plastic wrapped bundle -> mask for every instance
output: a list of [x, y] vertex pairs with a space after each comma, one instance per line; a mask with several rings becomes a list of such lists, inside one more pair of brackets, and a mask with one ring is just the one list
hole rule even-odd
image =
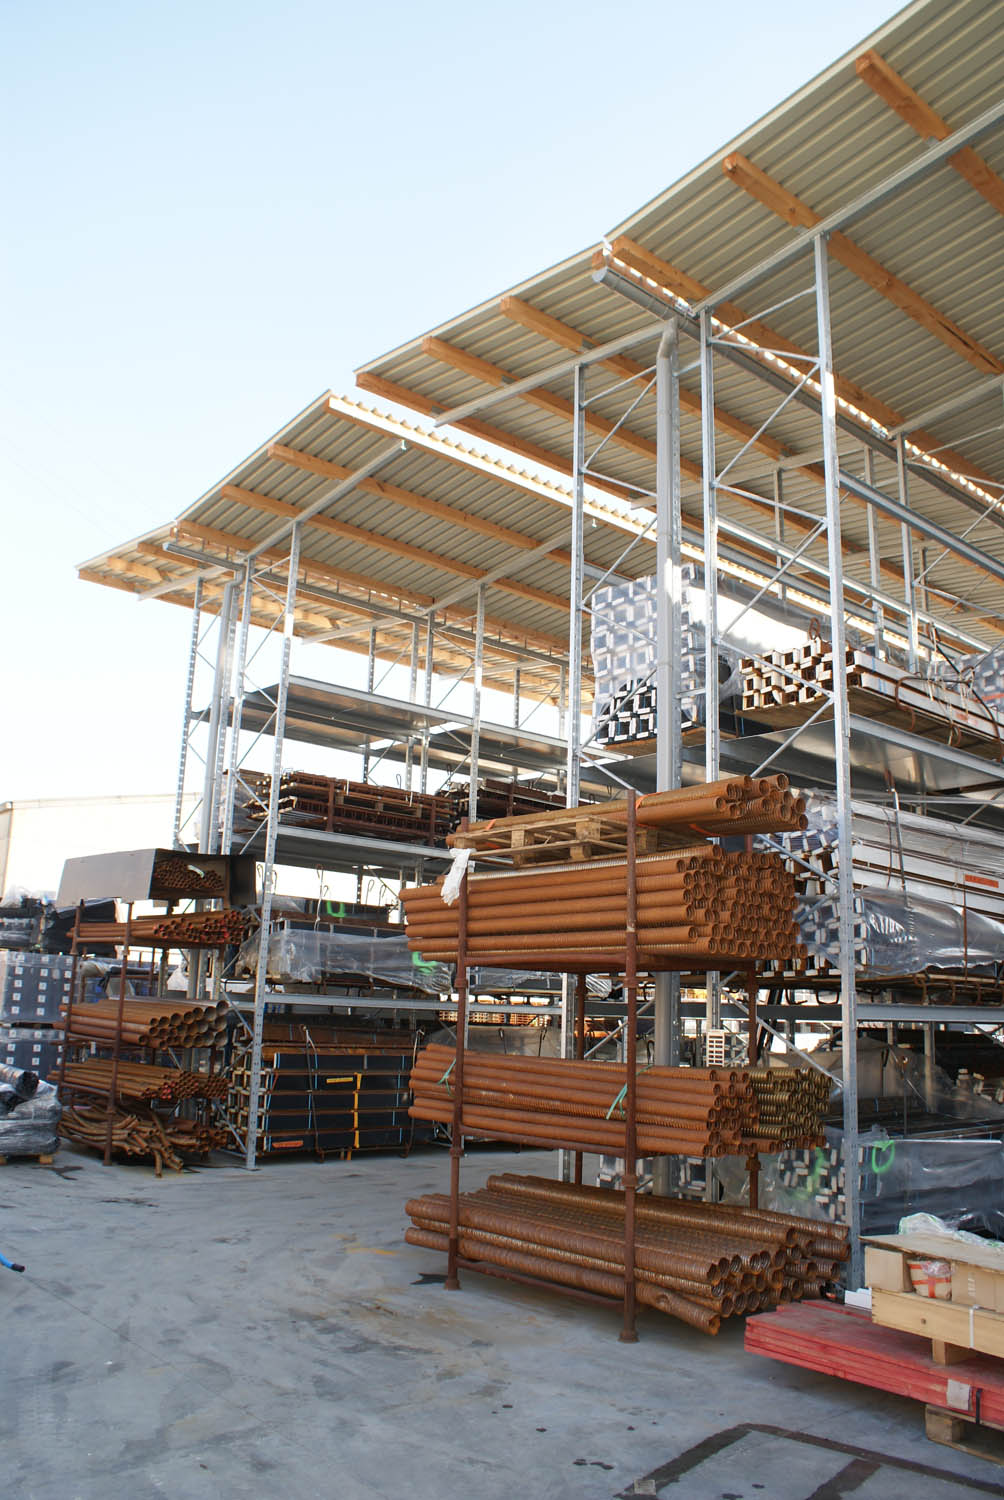
[[[58, 1128], [62, 1110], [55, 1087], [45, 1082], [37, 1082], [37, 1086], [30, 1098], [21, 1100], [8, 1113], [0, 1115], [0, 1156], [36, 1156], [54, 1152], [58, 1145]], [[21, 1070], [4, 1070], [13, 1073]]]
[[0, 1085], [9, 1090], [18, 1101], [24, 1101], [30, 1099], [37, 1091], [40, 1081], [37, 1073], [3, 1064], [0, 1064]]

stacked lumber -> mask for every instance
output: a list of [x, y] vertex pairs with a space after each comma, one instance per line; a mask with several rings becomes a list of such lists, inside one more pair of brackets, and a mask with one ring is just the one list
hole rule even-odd
[[[227, 1080], [221, 1075], [213, 1075], [170, 1067], [162, 1067], [119, 1060], [115, 1077], [115, 1091], [119, 1098], [176, 1103], [193, 1098], [225, 1098], [227, 1091]], [[51, 1074], [48, 1082], [57, 1083], [69, 1090], [110, 1094], [115, 1064], [112, 1059], [91, 1058], [81, 1062], [66, 1065], [64, 1076]]]
[[[1004, 1367], [998, 1359], [973, 1352], [964, 1362], [947, 1366], [933, 1362], [929, 1344], [907, 1332], [899, 1332], [872, 1324], [869, 1315], [826, 1302], [786, 1306], [747, 1320], [744, 1344], [748, 1352], [941, 1407], [957, 1407], [961, 1399], [964, 1411], [980, 1415], [985, 1422], [1004, 1427]], [[929, 1308], [934, 1304], [915, 1296], [914, 1301]]]
[[121, 1033], [119, 1033], [119, 1005], [117, 999], [107, 999], [94, 1003], [75, 1004], [70, 1012], [64, 1008], [63, 1015], [68, 1016], [70, 1033], [74, 1038], [89, 1039], [107, 1045], [113, 1044], [118, 1034], [124, 1044], [164, 1049], [176, 1047], [202, 1047], [215, 1045], [226, 1032], [227, 1002], [201, 1004], [166, 996], [158, 999], [125, 998], [122, 1007]]
[[[665, 855], [639, 856], [636, 873], [639, 964], [650, 969], [734, 967], [777, 957], [793, 963], [806, 956], [795, 920], [796, 886], [779, 855], [760, 851], [725, 853], [720, 847], [701, 843]], [[526, 873], [468, 876], [467, 953], [471, 963], [485, 962], [485, 955], [502, 964], [571, 969], [593, 957], [595, 967], [624, 951], [627, 916], [627, 864], [625, 858], [584, 865], [535, 867]], [[428, 960], [456, 963], [459, 926], [458, 907], [443, 904], [442, 882], [401, 891], [410, 947]]]
[[[695, 840], [737, 835], [796, 831], [806, 828], [804, 800], [791, 792], [787, 776], [782, 774], [766, 777], [734, 777], [635, 798], [638, 853], [693, 844]], [[473, 824], [466, 830], [449, 835], [447, 845], [521, 865], [559, 860], [583, 860], [613, 856], [625, 848], [628, 805], [626, 797], [603, 803], [591, 804], [519, 818], [493, 819]]]
[[[161, 1176], [164, 1166], [180, 1172], [184, 1166], [184, 1154], [203, 1155], [226, 1144], [228, 1134], [221, 1128], [190, 1119], [160, 1118], [149, 1108], [138, 1107], [129, 1111], [119, 1108], [112, 1110], [111, 1146], [113, 1154], [154, 1161], [157, 1177]], [[102, 1106], [65, 1108], [60, 1123], [60, 1134], [75, 1143], [103, 1152], [108, 1138], [109, 1108]]]
[[80, 946], [84, 948], [99, 944], [124, 944], [128, 935], [131, 946], [153, 946], [171, 948], [219, 947], [241, 944], [258, 926], [257, 916], [251, 910], [223, 908], [172, 915], [134, 916], [130, 924], [115, 922], [99, 922], [82, 923], [79, 930]]
[[[636, 1089], [637, 1155], [674, 1153], [692, 1157], [713, 1157], [823, 1143], [821, 1117], [825, 1104], [810, 1069], [741, 1070], [653, 1067], [638, 1074]], [[544, 1147], [622, 1153], [624, 1148], [624, 1103], [627, 1073], [620, 1063], [483, 1054], [467, 1050], [464, 1060], [461, 1118], [463, 1134]], [[454, 1119], [456, 1096], [454, 1073], [456, 1054], [451, 1047], [432, 1044], [420, 1051], [411, 1074], [412, 1118], [449, 1125]], [[760, 1097], [767, 1113], [764, 1122], [760, 1117]]]
[[[859, 649], [847, 648], [844, 666], [850, 711], [877, 721], [890, 723], [918, 736], [942, 740], [978, 754], [999, 755], [1004, 749], [1000, 722], [993, 710], [961, 681], [955, 682], [919, 676]], [[743, 661], [742, 715], [768, 723], [773, 729], [803, 724], [833, 691], [835, 663], [830, 643], [815, 639], [804, 646]]]
[[[641, 1195], [635, 1199], [634, 1262], [636, 1300], [713, 1335], [723, 1318], [818, 1294], [822, 1285], [836, 1277], [849, 1254], [847, 1230], [781, 1214]], [[624, 1288], [625, 1194], [616, 1190], [576, 1186], [541, 1178], [504, 1174], [490, 1177], [485, 1189], [458, 1197], [459, 1252], [469, 1269], [494, 1268], [618, 1299]], [[450, 1200], [445, 1194], [411, 1199], [405, 1208], [413, 1223], [404, 1236], [409, 1244], [446, 1252], [449, 1244]]]

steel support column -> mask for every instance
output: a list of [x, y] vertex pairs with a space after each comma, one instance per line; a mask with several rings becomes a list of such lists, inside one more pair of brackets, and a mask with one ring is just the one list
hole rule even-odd
[[[720, 775], [720, 733], [718, 679], [718, 499], [716, 469], [713, 344], [711, 311], [705, 309], [700, 316], [700, 357], [702, 418], [702, 469], [705, 607], [704, 613], [705, 647], [704, 655], [705, 779], [710, 783]], [[706, 975], [706, 1029], [720, 1027], [720, 975], [713, 971]], [[708, 1173], [709, 1183], [714, 1174], [709, 1163]]]
[[232, 849], [236, 791], [240, 761], [240, 737], [246, 686], [247, 657], [253, 598], [253, 565], [249, 560], [246, 565], [242, 589], [240, 620], [232, 701], [230, 753], [221, 837], [221, 852], [228, 855]]
[[212, 695], [210, 704], [199, 839], [199, 851], [208, 852], [210, 835], [213, 825], [213, 807], [217, 805], [221, 730], [223, 715], [223, 706], [229, 687], [229, 669], [232, 664], [233, 630], [232, 623], [235, 586], [231, 580], [224, 587], [218, 619], [219, 631]]
[[[656, 512], [657, 575], [656, 702], [656, 790], [679, 788], [682, 763], [680, 646], [682, 625], [682, 524], [680, 479], [679, 372], [678, 323], [670, 318], [659, 345], [656, 362], [657, 433]], [[654, 1064], [678, 1066], [680, 1057], [680, 975], [660, 973], [655, 976], [654, 1025]], [[675, 1185], [675, 1163], [668, 1157], [656, 1157], [653, 1165], [654, 1191], [665, 1194]]]
[[[833, 689], [835, 772], [837, 813], [838, 900], [843, 1058], [843, 1120], [845, 1203], [852, 1247], [850, 1285], [859, 1287], [862, 1276], [861, 1218], [858, 1148], [857, 1027], [853, 891], [853, 847], [851, 833], [850, 724], [846, 675], [835, 671]], [[814, 242], [815, 284], [818, 336], [828, 555], [830, 573], [832, 649], [835, 660], [842, 661], [846, 652], [836, 411], [830, 317], [827, 242], [821, 235]]]
[[[904, 601], [906, 616], [908, 649], [907, 656], [908, 669], [912, 673], [917, 673], [919, 661], [918, 623], [916, 609], [915, 574], [912, 531], [905, 521], [901, 524], [901, 542], [904, 585]], [[905, 439], [901, 436], [897, 441], [898, 496], [900, 504], [905, 510], [909, 509], [908, 475], [905, 448]]]
[[186, 689], [175, 803], [173, 830], [173, 840], [175, 848], [184, 848], [184, 842], [181, 835], [183, 826], [184, 791], [194, 703], [194, 685], [199, 652], [202, 604], [203, 581], [200, 575], [195, 582], [193, 601], [192, 628], [186, 683]]
[[476, 626], [470, 761], [470, 776], [468, 814], [471, 823], [477, 820], [479, 766], [482, 703], [485, 615], [485, 593], [483, 587], [477, 590], [477, 603]]
[[279, 817], [280, 785], [288, 696], [290, 664], [294, 632], [301, 535], [301, 524], [292, 527], [284, 610], [282, 651], [275, 713], [273, 758], [262, 874], [261, 925], [259, 937], [255, 987], [245, 1164], [248, 1170], [255, 1170], [257, 1121], [260, 1100], [260, 1079], [274, 878], [274, 867]]
[[[884, 632], [884, 610], [881, 601], [877, 596], [877, 592], [880, 588], [880, 560], [881, 556], [878, 532], [878, 515], [874, 506], [868, 506], [866, 510], [869, 560], [869, 580], [872, 587], [876, 592], [872, 599], [872, 604], [875, 628], [874, 644], [876, 655], [882, 657], [885, 651]], [[871, 449], [866, 447], [864, 451], [864, 475], [867, 485], [874, 487], [874, 455]]]

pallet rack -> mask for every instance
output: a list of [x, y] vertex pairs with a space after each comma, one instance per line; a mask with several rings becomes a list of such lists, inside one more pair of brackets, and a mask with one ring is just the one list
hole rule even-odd
[[[563, 702], [567, 800], [579, 802], [578, 778], [596, 755], [582, 729], [583, 625], [609, 577], [657, 574], [657, 752], [609, 767], [610, 785], [669, 789], [693, 773], [781, 767], [800, 785], [830, 786], [839, 808], [839, 1020], [846, 1039], [872, 1004], [858, 1003], [850, 862], [850, 794], [887, 796], [886, 771], [913, 808], [947, 810], [1001, 829], [1002, 764], [855, 711], [841, 673], [803, 724], [725, 741], [714, 684], [718, 651], [737, 641], [718, 599], [728, 578], [745, 610], [752, 599], [781, 613], [792, 604], [826, 622], [833, 656], [844, 661], [853, 629], [885, 660], [902, 650], [910, 673], [939, 651], [980, 653], [1002, 638], [996, 602], [1004, 572], [999, 496], [1004, 477], [999, 437], [1002, 354], [979, 341], [1000, 338], [994, 296], [1004, 184], [995, 169], [1004, 116], [999, 84], [1002, 47], [977, 0], [919, 0], [741, 137], [729, 155], [706, 163], [580, 253], [359, 370], [358, 386], [461, 435], [481, 438], [571, 481], [570, 495], [542, 480], [516, 517], [484, 505], [477, 486], [492, 479], [488, 460], [466, 461], [468, 489], [426, 486], [406, 466], [380, 475], [383, 510], [353, 498], [354, 531], [323, 509], [346, 500], [345, 479], [372, 486], [368, 463], [398, 463], [373, 445], [396, 438], [446, 456], [435, 435], [368, 413], [374, 444], [343, 452], [323, 427], [331, 411], [357, 421], [360, 408], [327, 398], [178, 523], [93, 560], [88, 577], [145, 595], [193, 602], [193, 664], [208, 611], [219, 611], [218, 683], [233, 675], [235, 615], [263, 623], [285, 589], [285, 631], [358, 645], [360, 623], [382, 660], [410, 652], [415, 692], [426, 631], [442, 632], [443, 660], [465, 649], [493, 684], [548, 680]], [[680, 572], [684, 557], [706, 568], [704, 743], [684, 744], [679, 717]], [[657, 977], [656, 1061], [677, 1061], [682, 1015], [677, 977]], [[1004, 1022], [1002, 1006], [935, 1012], [921, 1004], [883, 1002], [890, 1018], [934, 1024], [964, 1015]], [[552, 620], [511, 587], [555, 595], [562, 549], [568, 645], [555, 644]], [[438, 561], [418, 557], [403, 527], [386, 518], [390, 496], [404, 517], [434, 517]], [[854, 1049], [846, 1049], [844, 1139], [853, 1158], [858, 1124]], [[705, 1023], [718, 1027], [728, 975], [706, 977]], [[216, 690], [209, 713], [210, 763], [218, 759], [227, 694]], [[210, 775], [200, 847], [207, 848], [222, 783]], [[433, 736], [420, 726], [403, 734], [406, 750], [431, 758]], [[264, 716], [285, 714], [289, 653]], [[300, 537], [318, 514], [329, 529], [324, 548]], [[469, 560], [472, 533], [488, 551], [474, 577]], [[478, 600], [462, 619], [446, 618], [461, 598]], [[565, 1033], [570, 1046], [573, 998], [565, 995]], [[852, 1191], [847, 1208], [855, 1233], [860, 1219]], [[332, 566], [331, 534], [346, 542]], [[551, 531], [558, 499], [564, 525]]]

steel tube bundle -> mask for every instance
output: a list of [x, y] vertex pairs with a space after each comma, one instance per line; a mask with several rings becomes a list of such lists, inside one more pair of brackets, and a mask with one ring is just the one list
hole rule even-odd
[[121, 1033], [119, 1005], [110, 1001], [76, 1004], [64, 1013], [68, 1018], [68, 1029], [72, 1036], [110, 1043], [120, 1034], [123, 1043], [154, 1048], [212, 1046], [226, 1031], [226, 1003], [192, 1005], [183, 998], [178, 1001], [165, 997], [157, 1000], [126, 999], [121, 1006]]
[[[171, 947], [218, 947], [241, 944], [257, 927], [257, 918], [251, 910], [223, 908], [177, 914], [133, 917], [129, 926], [129, 940], [132, 944]], [[115, 922], [90, 922], [79, 924], [79, 940], [81, 944], [124, 944], [127, 939], [127, 924]]]
[[[159, 1101], [176, 1103], [189, 1098], [226, 1098], [228, 1084], [226, 1078], [181, 1069], [128, 1062], [119, 1060], [115, 1090], [118, 1097], [146, 1101]], [[110, 1059], [94, 1058], [66, 1065], [62, 1079], [55, 1076], [49, 1079], [70, 1090], [107, 1094], [111, 1092], [113, 1063]]]
[[[452, 1048], [433, 1044], [420, 1051], [411, 1074], [413, 1101], [409, 1113], [416, 1119], [451, 1124], [460, 1103], [463, 1133], [535, 1145], [623, 1153], [628, 1071], [618, 1063], [498, 1056], [466, 1051], [464, 1079], [459, 1094], [454, 1072], [457, 1055]], [[764, 1131], [759, 1112], [761, 1095], [769, 1111], [770, 1142], [818, 1144], [822, 1140], [820, 1118], [828, 1102], [811, 1072], [786, 1068], [747, 1071], [654, 1067], [636, 1075], [635, 1119], [638, 1155], [671, 1153], [714, 1157], [763, 1149]]]
[[[721, 1318], [817, 1294], [821, 1285], [836, 1276], [848, 1253], [846, 1231], [800, 1219], [723, 1206], [641, 1196], [636, 1199], [633, 1253], [633, 1282], [635, 1299], [714, 1335]], [[485, 1189], [458, 1197], [458, 1252], [468, 1268], [495, 1274], [516, 1273], [531, 1280], [611, 1299], [623, 1296], [625, 1269], [625, 1193], [506, 1174], [490, 1178]], [[412, 1223], [405, 1236], [408, 1243], [445, 1252], [449, 1243], [450, 1199], [445, 1195], [427, 1195], [406, 1204]]]
[[[707, 845], [707, 853], [640, 858], [637, 868], [637, 938], [640, 960], [647, 968], [701, 966], [702, 962], [750, 964], [762, 959], [802, 955], [795, 917], [795, 882], [778, 855], [743, 851], [727, 853]], [[568, 870], [539, 865], [531, 873], [472, 879], [469, 883], [466, 950], [473, 962], [487, 954], [511, 956], [514, 962], [564, 955], [567, 968], [586, 962], [590, 955], [606, 953], [609, 966], [624, 949], [628, 906], [626, 860]], [[456, 963], [459, 920], [457, 910], [442, 903], [440, 884], [402, 890], [410, 947], [428, 959]]]

